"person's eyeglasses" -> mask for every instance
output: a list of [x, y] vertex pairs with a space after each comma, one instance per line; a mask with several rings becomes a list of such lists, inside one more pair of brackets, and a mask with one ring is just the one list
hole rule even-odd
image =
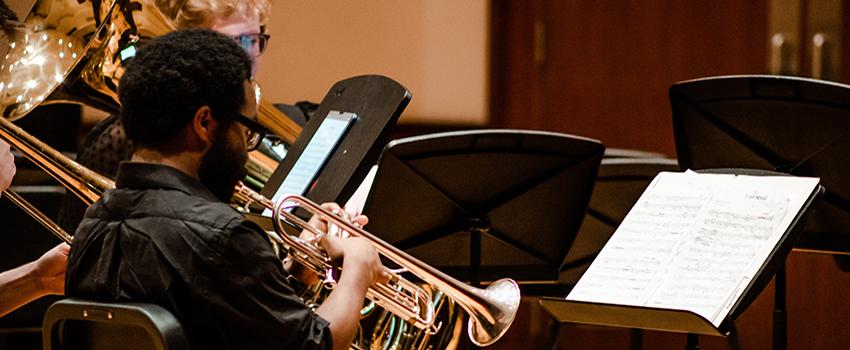
[[232, 116], [233, 120], [247, 128], [245, 134], [247, 151], [253, 151], [259, 146], [262, 140], [270, 131], [254, 120], [245, 116], [240, 113], [237, 113]]
[[232, 37], [250, 56], [255, 57], [260, 56], [265, 50], [270, 39], [270, 35], [263, 33], [249, 33], [236, 36]]

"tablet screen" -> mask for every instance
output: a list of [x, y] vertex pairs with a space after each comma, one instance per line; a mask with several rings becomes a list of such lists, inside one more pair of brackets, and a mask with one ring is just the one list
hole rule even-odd
[[[275, 193], [272, 199], [275, 202], [290, 195], [301, 195], [305, 194], [341, 140], [352, 123], [356, 118], [356, 114], [331, 111], [323, 121], [288, 174]], [[267, 209], [262, 215], [271, 217], [271, 211]]]

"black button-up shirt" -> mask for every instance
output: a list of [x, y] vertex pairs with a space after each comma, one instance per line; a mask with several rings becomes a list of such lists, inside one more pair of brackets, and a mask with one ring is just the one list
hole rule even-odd
[[280, 260], [274, 255], [263, 231], [228, 205], [219, 201], [197, 180], [171, 167], [145, 163], [123, 163], [119, 169], [115, 190], [105, 192], [102, 198], [88, 209], [75, 235], [69, 258], [66, 279], [66, 295], [100, 301], [134, 301], [158, 304], [171, 311], [180, 322], [194, 349], [331, 349], [332, 341], [328, 323], [313, 312], [294, 294]]

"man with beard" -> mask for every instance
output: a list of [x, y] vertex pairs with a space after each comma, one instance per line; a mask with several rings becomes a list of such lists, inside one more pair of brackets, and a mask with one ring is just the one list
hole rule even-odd
[[[88, 209], [76, 233], [70, 254], [66, 279], [66, 295], [101, 301], [135, 301], [159, 304], [173, 313], [181, 324], [193, 348], [298, 349], [347, 349], [352, 341], [366, 289], [375, 282], [386, 278], [374, 247], [366, 239], [323, 239], [322, 246], [333, 259], [344, 262], [337, 286], [315, 313], [294, 295], [289, 275], [272, 251], [263, 231], [227, 205], [235, 184], [243, 176], [247, 150], [256, 147], [262, 137], [262, 129], [255, 121], [256, 101], [250, 81], [251, 63], [245, 52], [231, 39], [206, 29], [172, 32], [147, 44], [128, 65], [120, 83], [121, 119], [127, 134], [135, 146], [131, 161], [120, 164], [115, 187]], [[365, 224], [365, 216], [354, 220]]]

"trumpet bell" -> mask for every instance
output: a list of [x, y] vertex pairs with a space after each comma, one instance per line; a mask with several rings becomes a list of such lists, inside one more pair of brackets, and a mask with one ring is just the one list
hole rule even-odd
[[503, 278], [492, 283], [485, 289], [476, 291], [482, 294], [481, 300], [488, 300], [488, 312], [475, 315], [478, 316], [473, 322], [473, 314], [470, 315], [470, 321], [468, 324], [468, 334], [472, 342], [478, 346], [488, 346], [499, 340], [507, 331], [514, 320], [519, 307], [521, 297], [519, 287], [514, 280], [507, 278]]

